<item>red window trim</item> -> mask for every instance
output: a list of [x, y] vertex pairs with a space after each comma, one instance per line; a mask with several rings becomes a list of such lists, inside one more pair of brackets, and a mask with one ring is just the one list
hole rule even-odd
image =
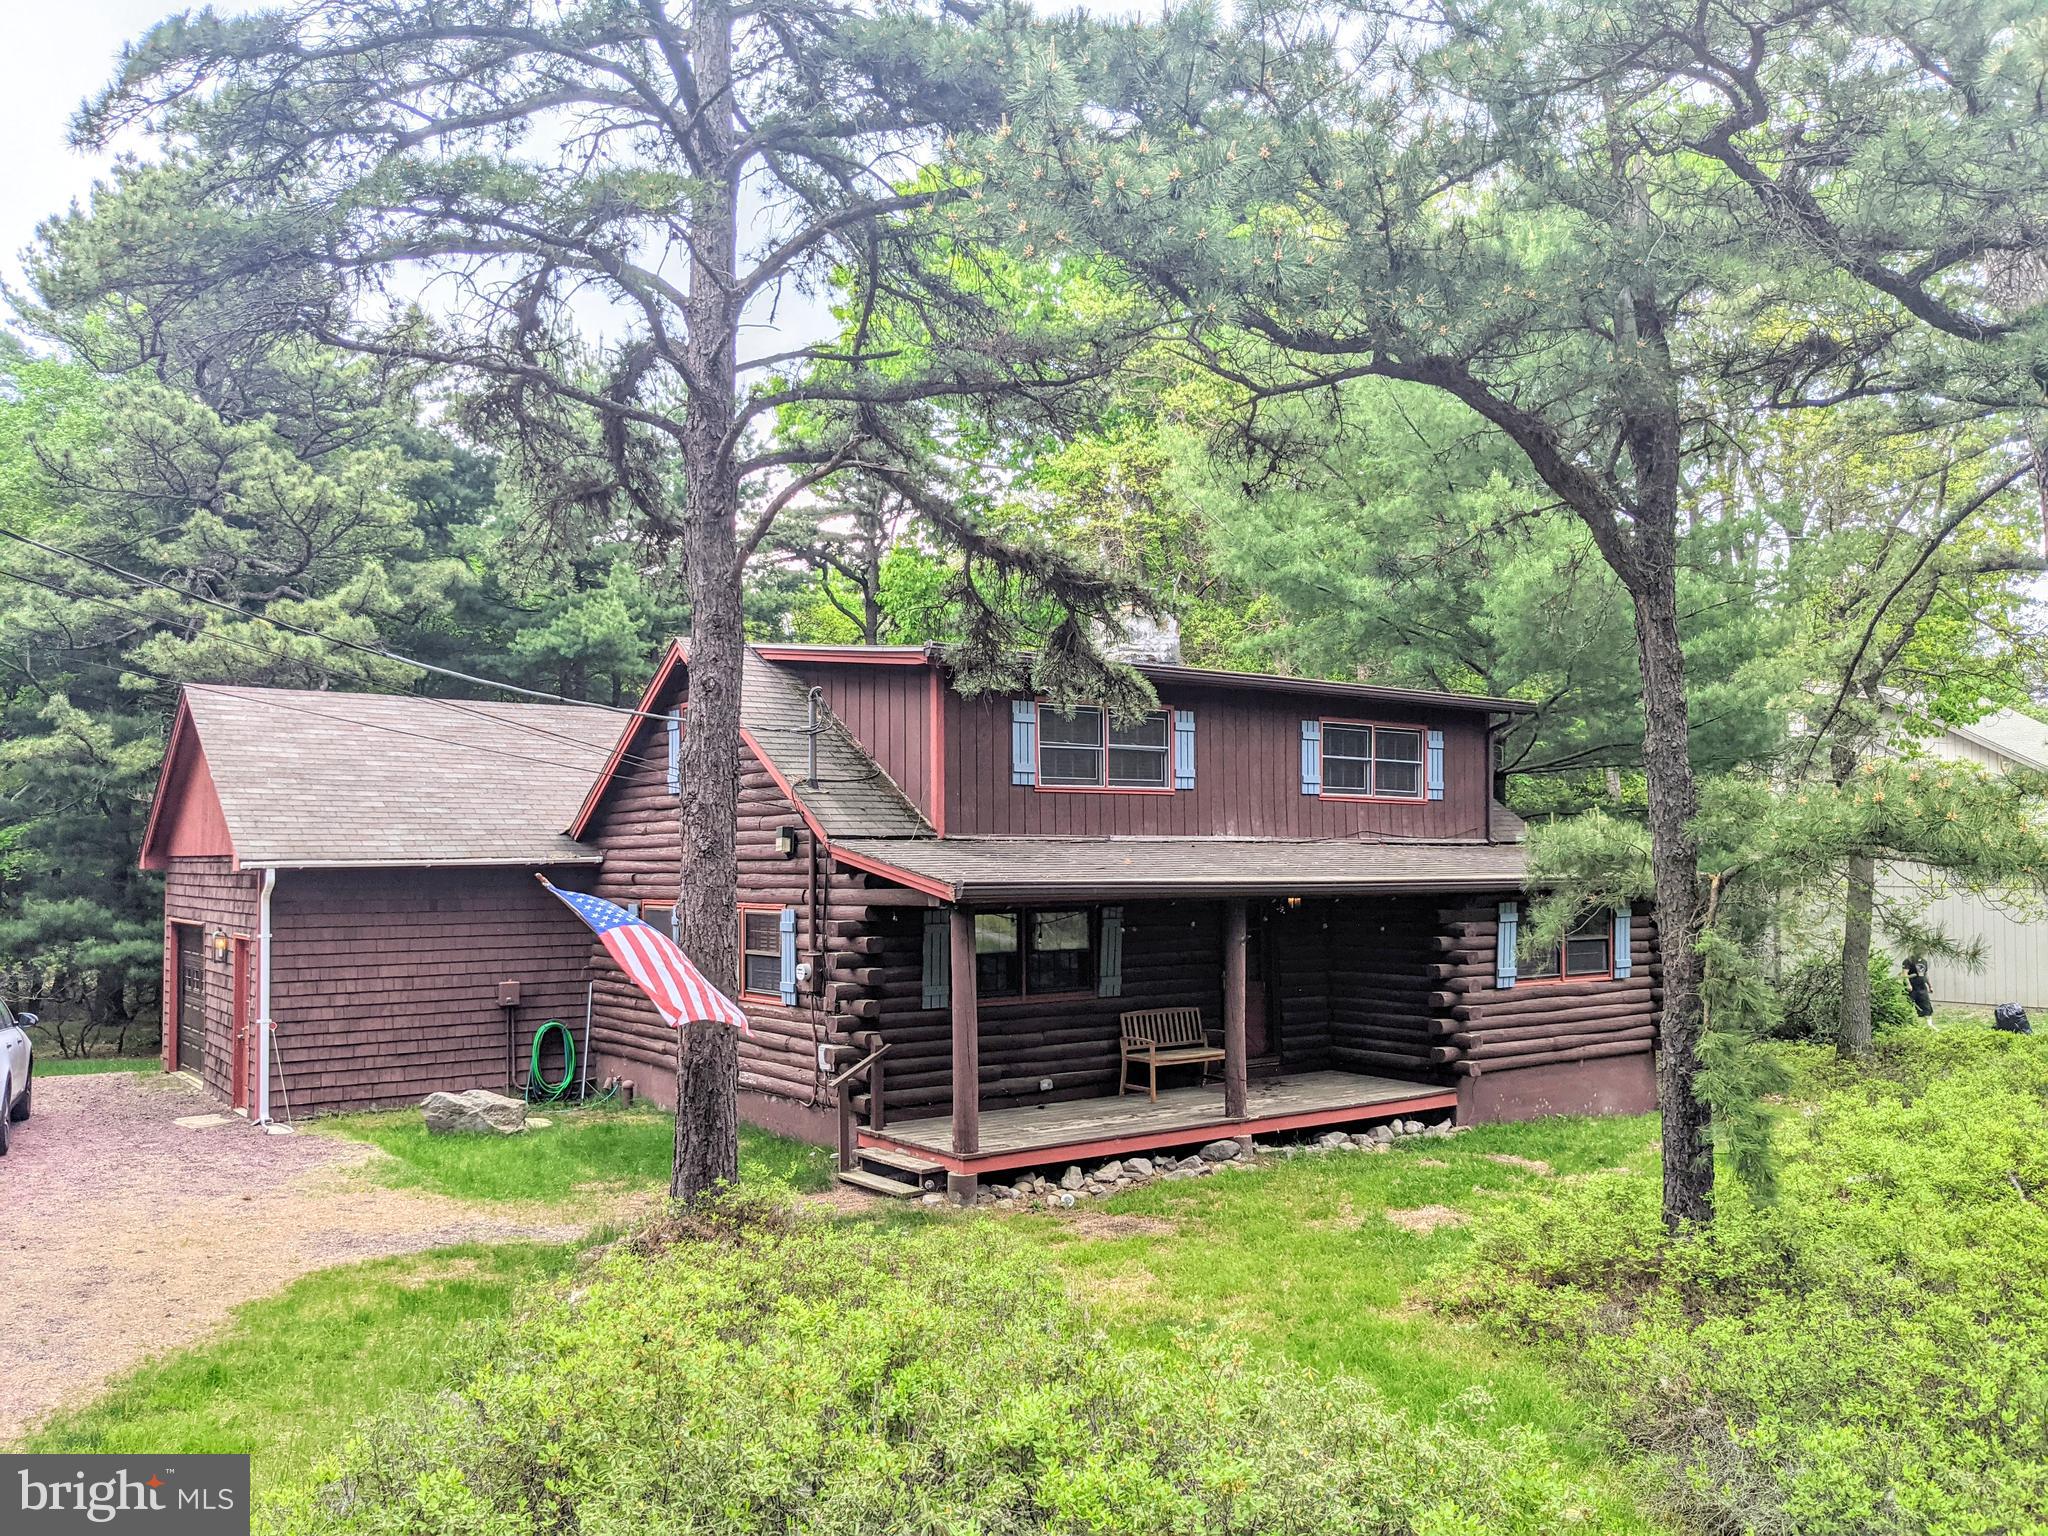
[[[1035, 739], [1034, 781], [1032, 788], [1039, 793], [1170, 795], [1175, 794], [1173, 758], [1174, 748], [1172, 706], [1147, 712], [1148, 718], [1153, 715], [1164, 716], [1167, 726], [1167, 739], [1162, 758], [1165, 771], [1165, 783], [1155, 786], [1046, 784], [1043, 757], [1046, 746], [1042, 718], [1046, 710], [1062, 713], [1043, 699], [1035, 699], [1034, 704], [1039, 713]], [[1101, 746], [1104, 776], [1107, 780], [1110, 718], [1109, 709], [1100, 705], [1077, 705], [1076, 709], [1085, 708], [1097, 710], [1102, 723]]]
[[1616, 957], [1612, 916], [1605, 923], [1608, 952], [1608, 963], [1605, 969], [1573, 971], [1567, 969], [1569, 939], [1576, 937], [1590, 937], [1599, 924], [1592, 924], [1574, 934], [1568, 934], [1557, 944], [1558, 971], [1554, 974], [1517, 978], [1517, 986], [1544, 986], [1604, 979], [1613, 980]]
[[[1384, 721], [1324, 716], [1319, 718], [1320, 729], [1317, 738], [1319, 798], [1351, 802], [1399, 805], [1428, 804], [1428, 726], [1408, 722]], [[1418, 761], [1418, 792], [1413, 795], [1387, 795], [1330, 789], [1323, 766], [1327, 740], [1327, 731], [1332, 724], [1342, 728], [1367, 728], [1376, 732], [1382, 729], [1412, 732], [1422, 738], [1423, 756]]]
[[[787, 909], [787, 904], [757, 903], [741, 903], [737, 906], [739, 926], [738, 970], [739, 999], [780, 1005], [780, 990], [767, 994], [747, 991], [746, 984], [748, 950], [746, 946], [745, 916], [751, 912], [774, 913], [779, 925], [781, 913]], [[778, 966], [781, 960], [780, 933], [778, 926], [777, 943], [775, 954]], [[754, 950], [755, 955], [767, 952]]]

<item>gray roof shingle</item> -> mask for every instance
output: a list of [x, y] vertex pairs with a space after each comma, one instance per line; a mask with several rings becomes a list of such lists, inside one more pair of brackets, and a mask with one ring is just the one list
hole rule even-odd
[[1521, 844], [1430, 843], [1202, 838], [1050, 838], [1008, 837], [905, 841], [850, 839], [835, 843], [836, 848], [942, 884], [958, 902], [1246, 895], [1323, 895], [1520, 889], [1525, 878], [1527, 851]]
[[598, 850], [571, 840], [563, 833], [619, 734], [620, 716], [600, 708], [191, 684], [184, 693], [239, 862], [246, 867], [371, 867], [453, 865], [539, 865], [600, 862]]

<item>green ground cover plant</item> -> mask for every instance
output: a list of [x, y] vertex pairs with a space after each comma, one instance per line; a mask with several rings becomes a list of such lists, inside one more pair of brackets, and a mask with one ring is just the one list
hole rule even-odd
[[48, 1077], [103, 1074], [110, 1073], [160, 1071], [162, 1064], [158, 1057], [97, 1057], [65, 1058], [49, 1054], [39, 1054], [35, 1060], [33, 1070], [36, 1077]]
[[[376, 1165], [375, 1176], [393, 1187], [421, 1189], [468, 1200], [570, 1202], [583, 1195], [666, 1188], [672, 1154], [673, 1116], [650, 1109], [597, 1108], [536, 1111], [551, 1123], [516, 1136], [430, 1135], [416, 1110], [343, 1116], [311, 1123], [311, 1130], [368, 1142], [388, 1154], [390, 1161]], [[835, 1164], [832, 1152], [747, 1127], [740, 1128], [742, 1181], [765, 1179], [804, 1192], [830, 1185]]]
[[1796, 1090], [1775, 1123], [1781, 1187], [1769, 1204], [1727, 1188], [1713, 1228], [1669, 1238], [1659, 1220], [1656, 1183], [1644, 1173], [1613, 1174], [1548, 1190], [1489, 1224], [1451, 1304], [1539, 1350], [1598, 1407], [1612, 1430], [1659, 1469], [1660, 1498], [1678, 1520], [1699, 1529], [1829, 1536], [1892, 1532], [1939, 1535], [2040, 1530], [2048, 1523], [2048, 1042], [1997, 1034], [1978, 1021], [1949, 1020], [1940, 1029], [1887, 1032], [1871, 1068], [1849, 1067], [1825, 1049], [1781, 1047]]
[[874, 1223], [798, 1214], [779, 1199], [741, 1196], [715, 1212], [669, 1221], [611, 1249], [567, 1289], [535, 1301], [444, 1390], [406, 1403], [347, 1447], [326, 1477], [269, 1507], [270, 1528], [295, 1533], [473, 1533], [693, 1531], [967, 1533], [1413, 1533], [1422, 1536], [1551, 1531], [1575, 1517], [1538, 1437], [1474, 1435], [1461, 1420], [1475, 1405], [1420, 1421], [1398, 1411], [1365, 1381], [1304, 1371], [1216, 1327], [1179, 1337], [1172, 1352], [1130, 1346], [1104, 1335], [1029, 1239], [997, 1222]]

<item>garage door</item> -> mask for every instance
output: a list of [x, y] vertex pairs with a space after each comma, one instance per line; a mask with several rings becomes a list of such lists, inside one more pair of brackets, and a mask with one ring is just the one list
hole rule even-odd
[[203, 1075], [206, 1019], [206, 980], [204, 962], [203, 931], [196, 926], [180, 925], [175, 930], [177, 942], [178, 1000], [177, 1061], [178, 1068]]

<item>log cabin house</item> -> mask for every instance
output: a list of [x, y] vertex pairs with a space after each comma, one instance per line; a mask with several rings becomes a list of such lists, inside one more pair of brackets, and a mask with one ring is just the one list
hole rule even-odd
[[[1519, 702], [1142, 663], [1161, 707], [1135, 725], [1029, 698], [961, 694], [935, 649], [758, 645], [746, 653], [738, 777], [739, 974], [727, 980], [754, 1026], [741, 1045], [742, 1114], [757, 1124], [839, 1147], [850, 1174], [970, 1192], [983, 1174], [1252, 1134], [1298, 1132], [1416, 1114], [1470, 1121], [1652, 1107], [1656, 929], [1646, 910], [1607, 915], [1538, 961], [1516, 954], [1525, 864], [1520, 822], [1499, 803], [1492, 741]], [[688, 722], [688, 661], [672, 645], [634, 716], [593, 709], [211, 687], [187, 689], [174, 726], [142, 861], [166, 872], [166, 1068], [184, 1067], [260, 1119], [275, 1088], [297, 1113], [403, 1102], [434, 1088], [516, 1085], [530, 1031], [549, 1016], [586, 1024], [593, 1080], [619, 1074], [672, 1103], [675, 1038], [578, 923], [530, 878], [536, 869], [662, 922], [681, 891], [680, 743]], [[1132, 1015], [1171, 1010], [1210, 1057], [1150, 1073], [1127, 1060]]]
[[[1655, 929], [1647, 910], [1605, 916], [1536, 963], [1516, 955], [1525, 861], [1520, 822], [1497, 801], [1492, 740], [1519, 702], [1145, 664], [1161, 708], [1130, 727], [1087, 707], [1062, 715], [1036, 699], [960, 694], [941, 654], [923, 647], [754, 646], [745, 660], [738, 842], [741, 997], [755, 1028], [740, 1044], [743, 1112], [758, 1124], [841, 1145], [842, 1162], [971, 1190], [978, 1176], [1047, 1163], [1424, 1113], [1492, 1120], [1561, 1112], [1638, 1112], [1654, 1105]], [[611, 900], [671, 912], [682, 878], [675, 761], [688, 716], [688, 656], [673, 646], [568, 831], [603, 855], [592, 889]], [[661, 1096], [672, 1094], [672, 1037], [621, 977], [597, 971], [593, 1055]], [[1126, 1014], [1188, 1008], [1222, 1058], [1220, 1086], [1191, 1063], [1157, 1094], [1122, 1085]]]

